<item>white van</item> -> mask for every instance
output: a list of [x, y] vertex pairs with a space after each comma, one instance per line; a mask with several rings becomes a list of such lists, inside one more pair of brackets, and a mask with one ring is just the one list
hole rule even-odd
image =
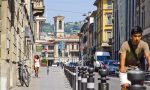
[[110, 53], [108, 52], [96, 51], [95, 53], [95, 57], [96, 61], [104, 61], [110, 59]]
[[110, 58], [110, 53], [109, 52], [97, 51], [95, 53], [95, 58], [96, 62], [95, 60], [94, 65], [95, 71], [98, 71], [98, 69], [103, 68], [104, 63], [103, 62], [103, 61], [111, 59]]

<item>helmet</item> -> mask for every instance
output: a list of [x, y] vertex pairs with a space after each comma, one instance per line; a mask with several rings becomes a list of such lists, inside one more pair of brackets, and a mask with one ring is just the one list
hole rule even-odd
[[143, 31], [141, 27], [139, 26], [134, 26], [131, 30], [131, 35], [139, 33], [142, 34]]

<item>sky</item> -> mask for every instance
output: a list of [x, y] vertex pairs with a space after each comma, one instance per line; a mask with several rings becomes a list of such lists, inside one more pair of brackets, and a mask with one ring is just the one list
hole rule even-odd
[[88, 14], [88, 12], [92, 12], [92, 11], [96, 10], [96, 6], [93, 5], [96, 0], [44, 0], [45, 10], [44, 16], [47, 18], [46, 21], [47, 22], [53, 24], [54, 22], [53, 17], [55, 16], [59, 16], [57, 15], [63, 16], [65, 17], [64, 21], [67, 22], [74, 22], [83, 21], [85, 18], [86, 17], [82, 15], [84, 14]]

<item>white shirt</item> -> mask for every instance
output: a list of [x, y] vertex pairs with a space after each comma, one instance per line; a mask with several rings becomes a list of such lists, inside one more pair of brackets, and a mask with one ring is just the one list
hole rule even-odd
[[40, 60], [39, 59], [35, 59], [35, 67], [40, 67]]

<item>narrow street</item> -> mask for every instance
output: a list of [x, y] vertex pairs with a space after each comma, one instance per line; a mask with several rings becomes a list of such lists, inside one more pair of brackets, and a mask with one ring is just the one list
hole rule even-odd
[[[41, 67], [40, 70], [39, 77], [37, 78], [33, 75], [32, 74], [31, 79], [30, 86], [28, 87], [22, 86], [24, 87], [18, 86], [17, 86], [14, 88], [10, 90], [72, 90], [72, 88], [71, 88], [69, 83], [65, 75], [64, 76], [64, 72], [62, 68], [58, 67], [50, 67], [49, 69], [49, 73], [47, 76], [47, 68], [45, 67]], [[107, 81], [109, 84], [109, 90], [120, 90], [120, 85], [119, 78], [117, 77], [109, 77], [109, 80]], [[99, 73], [94, 73], [95, 75], [94, 74], [95, 82], [95, 90], [98, 90], [98, 84], [101, 82], [97, 80], [99, 79], [97, 78], [101, 77], [97, 74]], [[147, 86], [146, 84], [147, 90], [150, 90], [150, 86]]]
[[[88, 88], [87, 90], [100, 90], [101, 87], [106, 88], [109, 83], [109, 90], [121, 90], [120, 84], [120, 80], [123, 81], [127, 78], [122, 75], [123, 80], [118, 78], [120, 77], [110, 76], [106, 83], [105, 79], [107, 72], [100, 72], [102, 79], [97, 72], [99, 68], [103, 68], [108, 69], [109, 75], [124, 71], [126, 70], [120, 67], [131, 66], [131, 69], [137, 67], [147, 72], [150, 72], [150, 17], [149, 19], [150, 11], [150, 0], [82, 0], [0, 0], [0, 90], [79, 90], [85, 90]], [[136, 73], [142, 71], [134, 71], [128, 79], [134, 82], [143, 82], [144, 77], [144, 73]], [[145, 90], [150, 90], [150, 74], [146, 73], [145, 81], [149, 84], [143, 84], [148, 88]], [[82, 69], [75, 68], [79, 66], [84, 67], [94, 67], [94, 71], [90, 70]], [[34, 70], [37, 71], [40, 66], [39, 75], [38, 79], [34, 74]], [[51, 66], [49, 68], [49, 74], [47, 74], [47, 66]], [[31, 74], [30, 85], [29, 84], [29, 73]], [[22, 82], [27, 82], [24, 86], [21, 86]], [[56, 66], [63, 66], [66, 68], [64, 69]], [[19, 82], [19, 81], [18, 79], [23, 80]], [[93, 71], [96, 74], [94, 76]], [[138, 81], [134, 80], [138, 78]]]

